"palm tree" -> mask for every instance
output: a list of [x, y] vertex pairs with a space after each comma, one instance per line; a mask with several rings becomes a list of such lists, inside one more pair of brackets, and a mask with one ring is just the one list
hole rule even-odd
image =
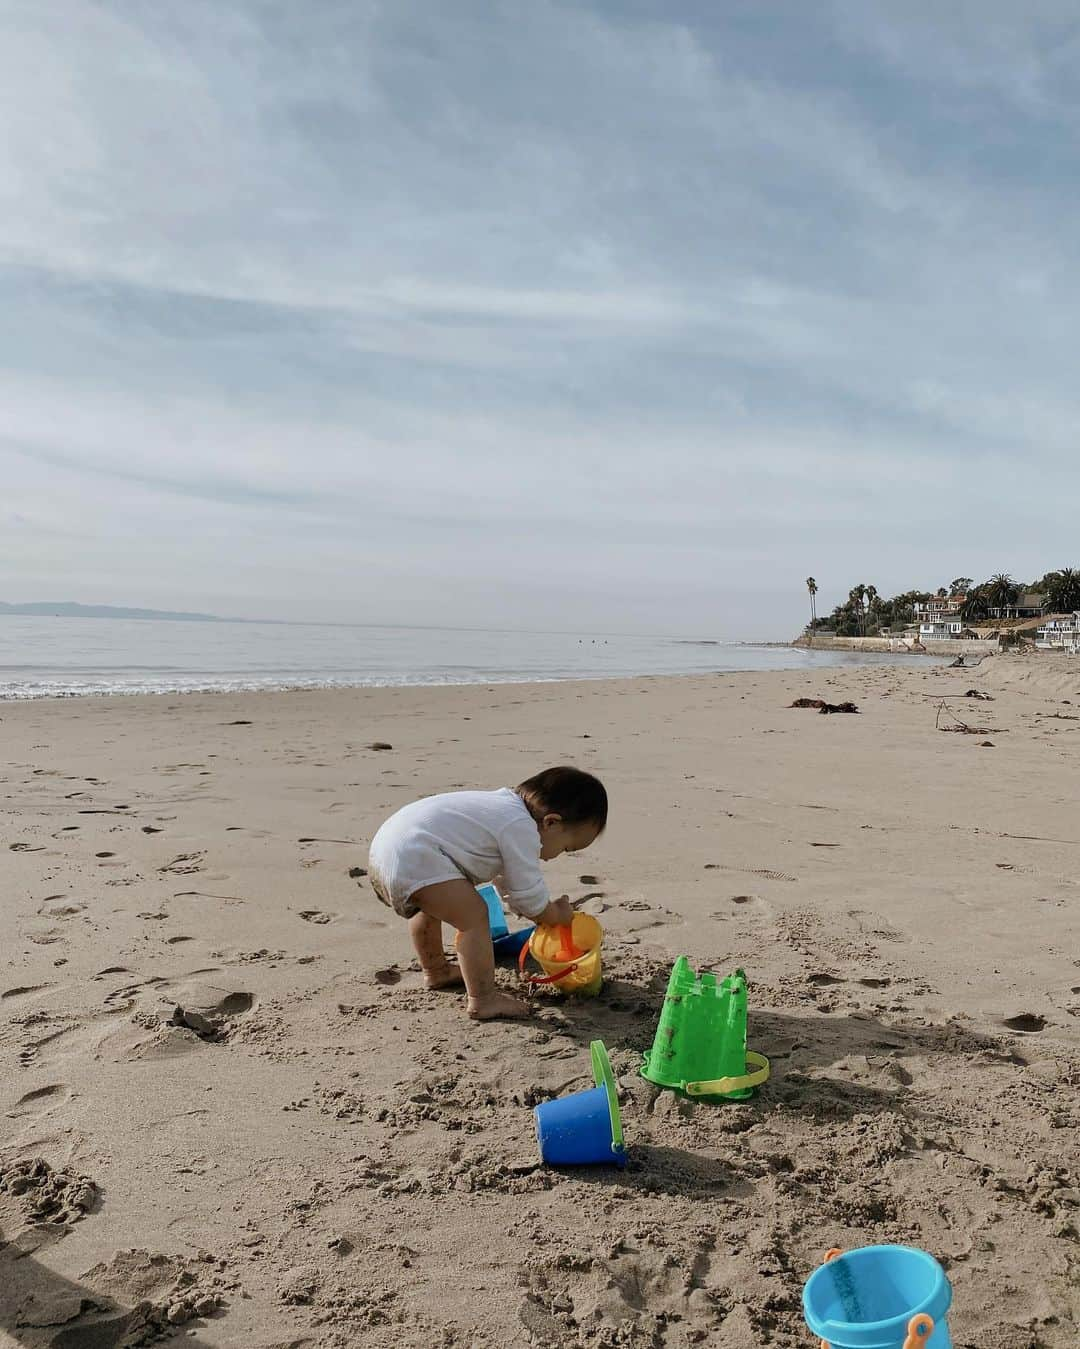
[[865, 605], [864, 636], [866, 629], [867, 623], [874, 610], [875, 605], [878, 601], [879, 595], [875, 586], [870, 585], [866, 587], [864, 599]]
[[1049, 610], [1059, 613], [1069, 613], [1080, 610], [1080, 572], [1072, 568], [1063, 568], [1052, 576], [1047, 587], [1046, 601]]
[[976, 622], [988, 618], [990, 606], [987, 591], [987, 584], [968, 589], [966, 598], [960, 609], [961, 616], [965, 622]]
[[1011, 576], [1006, 573], [1000, 573], [990, 578], [986, 585], [988, 603], [991, 608], [999, 610], [998, 617], [1005, 617], [1007, 609], [1011, 606], [1015, 605], [1018, 595], [1017, 587]]
[[805, 580], [809, 594], [811, 614], [810, 636], [812, 641], [814, 630], [816, 626], [816, 595], [818, 591], [818, 587], [815, 579], [812, 575]]
[[866, 593], [866, 587], [864, 583], [860, 583], [849, 591], [849, 605], [856, 615], [861, 635], [865, 635], [864, 626], [864, 604]]

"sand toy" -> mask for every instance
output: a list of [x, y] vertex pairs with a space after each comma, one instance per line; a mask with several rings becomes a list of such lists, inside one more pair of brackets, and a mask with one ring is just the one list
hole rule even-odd
[[644, 1058], [641, 1075], [655, 1084], [704, 1099], [745, 1099], [769, 1077], [769, 1063], [765, 1057], [747, 1050], [747, 989], [745, 973], [740, 969], [717, 984], [716, 975], [706, 972], [696, 975], [685, 957], [680, 956], [673, 967], [652, 1049]]
[[[527, 943], [534, 929], [530, 926], [511, 932], [508, 927], [506, 915], [498, 889], [494, 884], [490, 883], [475, 887], [487, 906], [490, 931], [496, 958], [516, 958]], [[455, 942], [456, 947], [459, 939], [456, 935]]]
[[538, 926], [533, 930], [527, 946], [522, 949], [519, 958], [519, 968], [523, 973], [527, 956], [531, 954], [544, 971], [544, 976], [524, 976], [533, 985], [550, 985], [567, 994], [594, 996], [599, 992], [602, 981], [601, 958], [602, 928], [598, 921], [590, 915], [575, 913], [570, 926]]
[[594, 1088], [540, 1104], [534, 1110], [537, 1137], [542, 1160], [551, 1165], [575, 1165], [609, 1163], [622, 1167], [627, 1163], [615, 1082], [606, 1049], [602, 1041], [594, 1040], [590, 1046], [593, 1073], [596, 1084]]
[[505, 934], [507, 935], [492, 941], [497, 958], [515, 959], [519, 957], [521, 951], [527, 944], [535, 928], [531, 926]]
[[508, 925], [500, 894], [496, 886], [489, 883], [477, 887], [477, 892], [484, 901], [488, 909], [489, 926], [493, 943], [509, 935]]
[[821, 1336], [821, 1349], [952, 1349], [946, 1318], [952, 1299], [952, 1289], [942, 1267], [930, 1254], [918, 1249], [894, 1245], [876, 1245], [843, 1252], [832, 1250], [805, 1284], [803, 1294], [804, 1319], [815, 1335]]

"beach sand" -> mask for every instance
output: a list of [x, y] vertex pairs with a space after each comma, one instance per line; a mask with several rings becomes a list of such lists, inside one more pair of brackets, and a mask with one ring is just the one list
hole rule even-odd
[[[1075, 1349], [1080, 1308], [1080, 944], [1076, 940], [1080, 877], [1080, 661], [997, 656], [972, 672], [933, 665], [545, 685], [66, 700], [0, 704], [0, 921], [0, 1344], [91, 1349], [143, 1343], [178, 1326], [178, 1342], [204, 1346], [555, 1347], [809, 1346], [799, 1292], [826, 1249], [890, 1240], [923, 1246], [944, 1261], [956, 1290], [950, 1325], [959, 1349]], [[375, 900], [362, 876], [368, 838], [391, 810], [429, 791], [511, 784], [557, 761], [597, 771], [612, 796], [610, 829], [590, 852], [550, 864], [551, 888], [585, 902], [604, 924], [606, 989], [594, 1002], [540, 997], [529, 1024], [470, 1024], [459, 995], [424, 991], [401, 923]], [[639, 1079], [672, 960], [725, 972], [742, 965], [750, 978], [750, 1045], [772, 1058], [773, 1080], [748, 1103], [694, 1105]], [[549, 1171], [537, 1162], [531, 1109], [538, 1100], [590, 1086], [588, 1042], [597, 1036], [610, 1046], [632, 1158], [626, 1170]], [[800, 695], [858, 703], [858, 717], [789, 708]], [[979, 734], [935, 728], [941, 698]], [[179, 1005], [204, 1033], [170, 1022]]]

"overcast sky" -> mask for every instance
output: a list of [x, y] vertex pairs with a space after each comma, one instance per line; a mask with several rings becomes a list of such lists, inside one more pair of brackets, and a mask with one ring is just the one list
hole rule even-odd
[[264, 616], [786, 638], [805, 616], [805, 576], [816, 575], [824, 611], [861, 580], [886, 593], [1006, 569], [1022, 579], [1080, 560], [1080, 380], [1077, 376], [1080, 13], [1073, 2], [675, 0], [0, 0], [0, 600], [74, 600]]

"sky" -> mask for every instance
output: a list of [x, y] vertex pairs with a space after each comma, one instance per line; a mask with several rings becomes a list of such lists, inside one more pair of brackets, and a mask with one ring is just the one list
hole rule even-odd
[[1076, 510], [1080, 495], [1076, 185], [1080, 175], [1080, 12], [1063, 0], [904, 0], [527, 0], [0, 0], [0, 598], [194, 609], [238, 616], [787, 639], [806, 618], [809, 574], [824, 613], [862, 581], [887, 594], [1005, 570], [1022, 580], [1080, 561]]

